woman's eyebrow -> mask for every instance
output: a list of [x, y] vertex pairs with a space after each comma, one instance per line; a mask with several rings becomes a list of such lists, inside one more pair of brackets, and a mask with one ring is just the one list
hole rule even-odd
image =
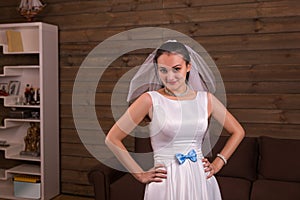
[[[175, 68], [179, 66], [181, 66], [181, 64], [177, 64], [173, 66], [170, 68]], [[158, 67], [166, 67], [166, 65], [158, 65]]]
[[180, 64], [178, 64], [176, 65], [171, 68], [175, 68], [182, 65]]

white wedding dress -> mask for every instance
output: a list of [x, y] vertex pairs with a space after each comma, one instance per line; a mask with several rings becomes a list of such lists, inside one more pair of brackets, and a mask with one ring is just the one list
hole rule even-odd
[[[207, 96], [207, 92], [198, 92], [195, 98], [191, 100], [172, 100], [167, 98], [155, 91], [147, 92], [151, 96], [153, 104], [153, 113], [152, 120], [150, 124], [150, 130], [151, 142], [154, 153], [154, 157], [155, 165], [162, 163], [167, 171], [167, 178], [158, 183], [154, 182], [146, 185], [144, 200], [220, 200], [221, 196], [218, 184], [214, 176], [208, 179], [204, 169], [202, 160], [203, 156], [201, 150], [201, 144], [208, 125]], [[184, 163], [180, 165], [174, 154], [180, 153], [185, 155], [193, 149], [197, 152], [197, 161], [195, 162], [187, 158]]]

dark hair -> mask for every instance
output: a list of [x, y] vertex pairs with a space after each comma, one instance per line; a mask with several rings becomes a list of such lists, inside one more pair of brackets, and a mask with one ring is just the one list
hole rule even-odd
[[163, 44], [162, 44], [158, 49], [156, 53], [154, 58], [154, 62], [157, 63], [157, 61], [158, 57], [162, 55], [164, 53], [174, 53], [182, 55], [184, 60], [189, 64], [190, 60], [189, 52], [188, 51], [186, 47], [182, 43], [178, 42], [167, 42]]
[[[160, 56], [165, 53], [173, 53], [181, 55], [185, 61], [187, 66], [190, 62], [190, 56], [188, 51], [186, 47], [182, 43], [178, 42], [167, 42], [163, 44], [157, 49], [157, 50], [153, 60], [156, 70], [157, 68], [157, 61]], [[189, 71], [187, 74], [186, 80], [188, 80], [189, 75]]]

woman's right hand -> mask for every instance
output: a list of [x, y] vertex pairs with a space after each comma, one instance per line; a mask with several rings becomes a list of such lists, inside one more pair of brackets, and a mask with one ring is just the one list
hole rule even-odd
[[167, 171], [166, 171], [164, 166], [162, 165], [158, 165], [148, 171], [140, 173], [137, 173], [133, 174], [136, 179], [142, 183], [147, 184], [153, 182], [162, 182], [164, 178], [165, 180], [167, 177]]

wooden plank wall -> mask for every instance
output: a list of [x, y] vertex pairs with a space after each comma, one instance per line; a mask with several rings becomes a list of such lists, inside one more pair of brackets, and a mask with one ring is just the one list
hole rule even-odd
[[[179, 31], [190, 36], [203, 45], [215, 61], [222, 75], [226, 89], [229, 109], [239, 120], [243, 125], [248, 136], [256, 136], [265, 135], [286, 138], [300, 138], [300, 89], [300, 2], [296, 0], [218, 0], [211, 1], [201, 0], [56, 0], [47, 0], [47, 5], [37, 20], [58, 25], [60, 30], [60, 102], [61, 112], [60, 116], [61, 128], [61, 189], [63, 193], [93, 196], [93, 189], [88, 183], [86, 175], [88, 170], [98, 162], [85, 149], [77, 135], [72, 116], [71, 106], [72, 88], [77, 71], [83, 60], [96, 45], [107, 38], [122, 31], [137, 27], [154, 26], [168, 28]], [[109, 69], [103, 81], [108, 87], [97, 91], [96, 99], [100, 122], [106, 131], [113, 125], [110, 108], [110, 96], [113, 84], [127, 70], [141, 63], [146, 55], [133, 53], [116, 60]], [[15, 11], [19, 1], [0, 1], [0, 23], [21, 22], [25, 21]]]

